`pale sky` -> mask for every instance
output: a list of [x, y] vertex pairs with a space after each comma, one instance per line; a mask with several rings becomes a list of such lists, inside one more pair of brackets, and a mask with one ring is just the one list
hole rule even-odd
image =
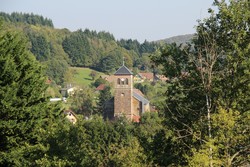
[[150, 41], [158, 40], [178, 35], [190, 34], [195, 32], [195, 27], [198, 19], [202, 19], [209, 16], [207, 12], [207, 9], [212, 7], [213, 0], [0, 0], [0, 11], [8, 13], [14, 12], [33, 13], [52, 19], [55, 28], [66, 28], [73, 31], [87, 28], [91, 30], [102, 31], [106, 31], [112, 33], [116, 39], [136, 39], [141, 42], [145, 40]]

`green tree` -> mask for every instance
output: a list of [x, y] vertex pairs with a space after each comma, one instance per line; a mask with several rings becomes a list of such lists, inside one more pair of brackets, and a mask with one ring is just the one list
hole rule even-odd
[[143, 151], [143, 149], [136, 138], [134, 137], [132, 132], [133, 128], [133, 125], [125, 120], [126, 119], [121, 119], [114, 122], [104, 121], [102, 117], [94, 115], [91, 120], [78, 119], [77, 123], [74, 125], [64, 122], [59, 128], [54, 130], [47, 139], [45, 143], [50, 146], [46, 153], [47, 156], [37, 161], [37, 164], [41, 165], [45, 164], [49, 166], [83, 166], [146, 166], [146, 156]]
[[79, 31], [74, 32], [69, 36], [65, 38], [62, 44], [64, 51], [68, 54], [73, 66], [87, 66], [91, 65], [92, 62], [89, 61], [91, 61], [90, 56], [90, 45], [88, 39], [82, 30], [77, 30]]
[[53, 23], [51, 19], [44, 18], [43, 16], [35, 15], [31, 13], [32, 14], [22, 13], [14, 12], [10, 14], [4, 13], [5, 12], [0, 12], [0, 16], [2, 16], [5, 21], [10, 21], [15, 23], [19, 22], [35, 25], [41, 25], [46, 26], [53, 27]]
[[114, 52], [116, 53], [112, 53], [100, 60], [99, 69], [104, 72], [109, 73], [116, 71], [114, 70], [116, 69], [122, 65], [122, 57], [120, 53], [121, 52]]
[[106, 109], [107, 111], [108, 103], [111, 99], [112, 98], [111, 91], [111, 87], [109, 85], [105, 85], [105, 86], [104, 90], [100, 90], [98, 100], [97, 109], [97, 113], [101, 115], [105, 115]]
[[[247, 27], [249, 26], [249, 1], [241, 0], [243, 1], [231, 1], [227, 4], [223, 1], [215, 1], [215, 5], [219, 7], [219, 12], [216, 16], [210, 9], [211, 16], [203, 22], [200, 22], [197, 28], [197, 35], [192, 47], [191, 45], [177, 47], [176, 45], [167, 45], [159, 57], [154, 57], [156, 62], [164, 66], [164, 74], [172, 79], [168, 83], [166, 94], [167, 99], [165, 109], [166, 119], [166, 123], [169, 128], [173, 130], [174, 137], [178, 140], [179, 147], [183, 149], [176, 154], [182, 155], [180, 157], [183, 166], [187, 164], [187, 157], [194, 156], [192, 149], [203, 151], [204, 145], [209, 146], [209, 156], [207, 164], [212, 167], [215, 162], [216, 158], [215, 154], [219, 147], [214, 147], [212, 143], [218, 136], [216, 132], [216, 128], [211, 125], [211, 115], [217, 113], [219, 105], [228, 110], [238, 111], [242, 114], [249, 112], [249, 64], [249, 31]], [[249, 148], [249, 144], [244, 141], [240, 147]], [[236, 156], [246, 156], [243, 151]], [[238, 146], [235, 146], [236, 151]], [[247, 126], [243, 124], [240, 126]]]
[[205, 29], [212, 32], [220, 32], [220, 35], [216, 39], [218, 45], [224, 51], [225, 59], [223, 62], [224, 68], [220, 77], [221, 78], [220, 82], [215, 86], [220, 86], [220, 100], [221, 98], [220, 105], [224, 108], [230, 108], [234, 110], [238, 111], [242, 113], [250, 110], [250, 93], [249, 89], [250, 77], [250, 71], [249, 73], [250, 65], [250, 45], [249, 47], [250, 39], [249, 27], [250, 11], [250, 2], [246, 0], [235, 1], [231, 0], [228, 4], [224, 1], [219, 2], [215, 1], [215, 5], [217, 5], [219, 9], [219, 13], [215, 17], [211, 17], [208, 22], [206, 27], [203, 23]]
[[[230, 110], [237, 113], [238, 111], [240, 116], [246, 115], [250, 109], [250, 93], [249, 89], [250, 79], [250, 71], [249, 73], [250, 63], [249, 59], [250, 49], [249, 45], [250, 39], [249, 29], [250, 9], [250, 2], [245, 0], [235, 1], [231, 0], [228, 4], [224, 1], [215, 1], [214, 4], [218, 7], [219, 11], [218, 14], [214, 15], [214, 11], [211, 10], [211, 16], [207, 19], [205, 23], [201, 22], [197, 28], [198, 38], [200, 38], [204, 31], [211, 39], [208, 41], [216, 41], [208, 43], [210, 44], [215, 43], [217, 48], [212, 50], [214, 54], [221, 53], [221, 57], [215, 57], [214, 68], [217, 70], [211, 73], [212, 78], [210, 88], [212, 87], [212, 91], [210, 92], [210, 97], [212, 97], [211, 95], [217, 95], [210, 102], [210, 109], [216, 114], [221, 111], [218, 106], [221, 106], [227, 110], [228, 120], [233, 120], [235, 115], [230, 113]], [[224, 163], [225, 166], [231, 166], [231, 164], [240, 165], [247, 158], [245, 149], [249, 149], [249, 142], [243, 139], [240, 146], [239, 146], [223, 142], [222, 140], [216, 142], [222, 142], [225, 147], [230, 144], [230, 149], [224, 148], [230, 152], [228, 155], [233, 157], [227, 159], [227, 163]], [[210, 140], [216, 141], [219, 137], [221, 133], [213, 133], [216, 132], [216, 126], [211, 129]], [[221, 154], [219, 155], [221, 160], [222, 159], [221, 155], [228, 154], [220, 148], [216, 148]], [[245, 123], [236, 125], [240, 128], [247, 126], [245, 121]], [[212, 53], [207, 53], [212, 61]], [[224, 122], [227, 126], [227, 128], [230, 128], [230, 124]], [[207, 43], [206, 46], [209, 46], [211, 51], [212, 46]], [[232, 133], [237, 133], [237, 129], [234, 129]], [[202, 49], [207, 52], [208, 48]], [[212, 109], [214, 105], [216, 108]], [[242, 135], [246, 137], [246, 134]], [[234, 154], [235, 156], [229, 155]], [[233, 153], [237, 152], [237, 154]]]
[[137, 138], [140, 144], [143, 148], [144, 153], [147, 155], [147, 164], [151, 164], [151, 163], [159, 165], [163, 165], [156, 161], [158, 152], [158, 149], [155, 142], [158, 135], [162, 130], [164, 130], [162, 122], [163, 120], [158, 114], [157, 112], [148, 112], [143, 114], [140, 120], [140, 123], [136, 125], [135, 126], [134, 130], [134, 134]]
[[97, 72], [92, 70], [89, 75], [92, 79], [92, 80], [96, 80], [95, 79], [97, 76]]
[[73, 111], [74, 111], [78, 114], [81, 114], [88, 117], [92, 115], [94, 112], [96, 106], [95, 101], [95, 95], [92, 89], [91, 89], [87, 87], [84, 87], [80, 89], [75, 91], [71, 98], [72, 98], [72, 102], [71, 106]]
[[1, 158], [0, 163], [1, 166], [34, 166], [35, 160], [41, 158], [46, 147], [40, 143], [44, 135], [46, 135], [49, 127], [54, 123], [55, 119], [61, 110], [53, 104], [50, 104], [45, 97], [45, 89], [46, 91], [45, 79], [42, 68], [35, 58], [27, 49], [25, 39], [15, 34], [14, 36], [11, 32], [3, 33], [1, 31], [0, 40], [0, 100], [1, 98], [0, 105], [0, 154]]
[[46, 74], [51, 78], [54, 80], [55, 80], [56, 83], [61, 84], [64, 82], [64, 75], [66, 72], [68, 68], [68, 66], [67, 62], [62, 60], [63, 61], [58, 61], [58, 59], [56, 58], [51, 58], [51, 59], [46, 62], [45, 61], [46, 69]]
[[46, 156], [45, 156], [35, 162], [39, 166], [84, 166], [80, 164], [84, 156], [86, 156], [87, 142], [86, 130], [83, 125], [84, 125], [83, 118], [81, 115], [78, 115], [78, 119], [76, 124], [74, 124], [74, 125], [65, 119], [64, 119], [52, 129], [50, 131], [49, 135], [45, 136], [42, 141], [44, 145], [48, 145], [48, 148], [45, 153]]
[[49, 59], [50, 57], [51, 59], [51, 50], [50, 52], [51, 48], [51, 45], [43, 35], [38, 35], [33, 32], [29, 32], [28, 35], [31, 42], [31, 49], [30, 49], [33, 54], [35, 55], [37, 60], [41, 61], [45, 61]]
[[67, 31], [63, 30], [55, 30], [51, 28], [46, 27], [46, 28], [38, 26], [25, 26], [23, 29], [24, 33], [26, 34], [29, 39], [30, 43], [30, 50], [42, 64], [46, 66], [46, 74], [54, 81], [58, 84], [62, 84], [63, 82], [64, 73], [67, 71], [69, 59], [67, 55], [63, 50], [62, 45], [62, 40], [63, 36], [68, 33]]
[[99, 78], [95, 80], [96, 81], [91, 84], [95, 87], [97, 87], [101, 84], [108, 84], [107, 81], [107, 80], [100, 78]]
[[73, 78], [76, 73], [76, 70], [74, 69], [69, 68], [64, 74], [63, 81], [65, 83], [72, 83], [73, 82]]
[[220, 107], [217, 113], [211, 114], [211, 119], [213, 130], [213, 138], [208, 140], [205, 144], [203, 144], [201, 149], [197, 150], [198, 149], [193, 149], [193, 157], [188, 157], [190, 166], [209, 166], [210, 156], [209, 151], [212, 145], [213, 151], [213, 162], [214, 166], [227, 166], [225, 167], [245, 165], [249, 163], [249, 142], [250, 138], [248, 134], [250, 133], [249, 124], [250, 118], [248, 113], [240, 114], [240, 112], [231, 110], [225, 110]]
[[144, 53], [141, 58], [140, 60], [141, 62], [140, 67], [141, 65], [140, 69], [143, 70], [148, 71], [151, 67], [152, 66], [151, 61], [149, 55], [149, 54]]

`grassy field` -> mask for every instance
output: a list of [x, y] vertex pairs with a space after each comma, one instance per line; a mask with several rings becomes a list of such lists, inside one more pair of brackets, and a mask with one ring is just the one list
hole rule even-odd
[[[72, 83], [76, 85], [81, 86], [86, 85], [84, 86], [90, 85], [93, 81], [91, 76], [89, 76], [92, 70], [93, 72], [94, 70], [87, 68], [74, 67], [70, 67], [70, 71], [71, 71], [73, 77], [72, 78]], [[94, 78], [98, 78], [101, 76], [99, 75], [104, 75], [103, 73], [95, 71], [97, 72], [97, 76]]]

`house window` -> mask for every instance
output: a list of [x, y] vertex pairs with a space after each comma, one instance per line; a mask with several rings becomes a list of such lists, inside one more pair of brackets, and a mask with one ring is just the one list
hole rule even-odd
[[120, 85], [121, 83], [121, 79], [119, 77], [117, 80], [117, 84]]

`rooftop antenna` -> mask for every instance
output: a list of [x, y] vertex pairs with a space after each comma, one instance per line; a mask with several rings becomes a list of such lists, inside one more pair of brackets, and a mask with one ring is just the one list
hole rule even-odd
[[125, 58], [123, 56], [123, 67], [125, 63], [124, 64]]

